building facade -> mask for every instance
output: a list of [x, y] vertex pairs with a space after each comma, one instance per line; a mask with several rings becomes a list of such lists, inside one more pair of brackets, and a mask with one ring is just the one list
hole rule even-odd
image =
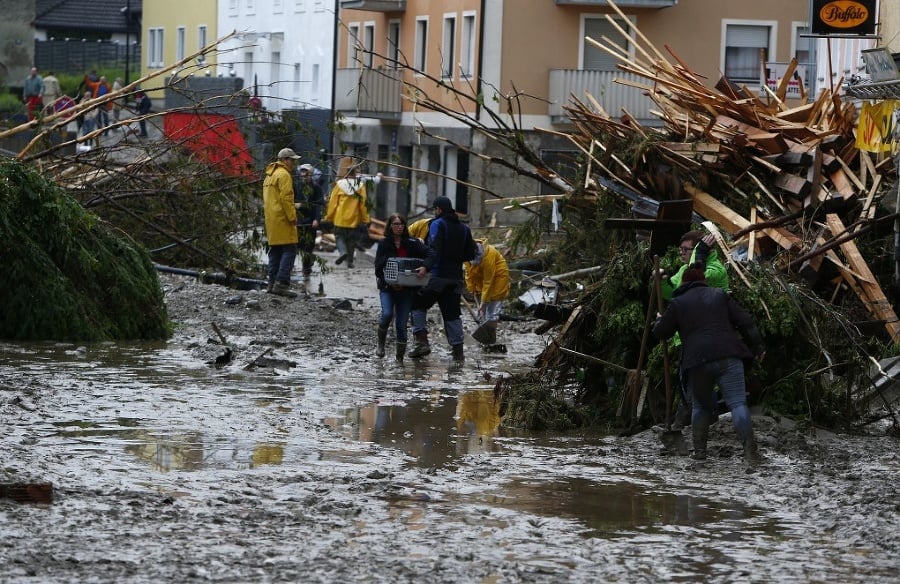
[[314, 109], [330, 111], [332, 107], [333, 57], [337, 21], [334, 2], [322, 0], [219, 0], [218, 24], [223, 35], [234, 31], [234, 36], [220, 45], [219, 73], [243, 78], [246, 88], [260, 98], [265, 109], [273, 111]]
[[[483, 185], [495, 195], [514, 197], [541, 193], [542, 187], [537, 182], [463, 152], [458, 145], [488, 156], [509, 156], [481, 133], [447, 115], [416, 110], [411, 100], [403, 99], [403, 82], [417, 84], [437, 99], [454, 99], [453, 94], [435, 89], [435, 78], [462, 91], [481, 92], [485, 97], [461, 106], [483, 123], [489, 124], [489, 107], [503, 117], [503, 100], [495, 101], [493, 95], [520, 95], [515, 123], [545, 161], [564, 160], [574, 154], [564, 140], [537, 129], [564, 130], [569, 126], [563, 107], [571, 94], [583, 98], [587, 91], [614, 117], [626, 110], [644, 124], [655, 124], [651, 102], [637, 90], [612, 81], [630, 76], [616, 69], [617, 60], [585, 39], [608, 37], [632, 58], [647, 61], [634, 43], [639, 31], [672, 62], [679, 58], [714, 86], [724, 74], [734, 82], [761, 89], [761, 53], [769, 63], [787, 63], [794, 57], [808, 69], [807, 87], [815, 81], [815, 42], [802, 35], [808, 30], [809, 4], [806, 0], [680, 0], [623, 0], [617, 3], [623, 14], [619, 14], [603, 0], [341, 0], [336, 93], [337, 108], [347, 119], [338, 137], [346, 150], [373, 161], [391, 162], [372, 169], [407, 180], [379, 185], [378, 201], [386, 211], [426, 212], [434, 196], [447, 195], [477, 226], [491, 221], [498, 206], [483, 206], [484, 194], [466, 185]], [[426, 78], [406, 69], [398, 72], [399, 82], [391, 77], [392, 58], [428, 73]], [[416, 130], [423, 127], [447, 140], [435, 140]], [[501, 216], [498, 222], [516, 222], [515, 215]]]
[[[173, 0], [153, 0], [144, 2], [142, 38], [142, 76], [170, 67], [217, 40], [219, 33], [217, 18], [218, 11], [217, 0], [192, 0], [188, 2]], [[162, 97], [163, 82], [172, 75], [199, 75], [210, 76], [214, 74], [217, 56], [214, 52], [205, 57], [186, 64], [177, 71], [173, 71], [156, 80], [145, 87], [154, 98]]]

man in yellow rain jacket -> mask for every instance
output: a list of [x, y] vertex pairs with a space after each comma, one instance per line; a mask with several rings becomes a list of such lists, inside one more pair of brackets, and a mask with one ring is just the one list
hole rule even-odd
[[269, 246], [268, 257], [268, 289], [270, 293], [291, 298], [297, 297], [296, 292], [290, 290], [290, 278], [297, 252], [298, 235], [296, 210], [294, 206], [293, 173], [296, 163], [301, 157], [289, 148], [284, 148], [278, 154], [277, 160], [266, 166], [263, 187], [264, 210], [266, 234]]
[[365, 181], [357, 176], [356, 169], [351, 158], [345, 157], [341, 161], [337, 180], [332, 190], [328, 201], [326, 215], [323, 222], [333, 224], [337, 250], [340, 254], [335, 263], [339, 265], [345, 261], [351, 270], [354, 266], [354, 258], [357, 242], [357, 227], [362, 224], [368, 224], [370, 220], [367, 204]]
[[510, 290], [510, 281], [509, 272], [506, 260], [498, 250], [484, 239], [476, 240], [477, 252], [475, 258], [465, 264], [465, 278], [467, 290], [474, 294], [478, 305], [478, 312], [481, 322], [489, 323], [488, 328], [490, 336], [493, 340], [489, 344], [496, 342], [496, 332], [499, 322], [500, 312], [503, 301], [507, 298]]

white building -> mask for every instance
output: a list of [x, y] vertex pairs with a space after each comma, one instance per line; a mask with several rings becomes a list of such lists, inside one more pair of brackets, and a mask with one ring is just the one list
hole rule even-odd
[[334, 43], [337, 26], [335, 3], [331, 0], [219, 0], [218, 13], [218, 30], [222, 37], [235, 30], [236, 35], [221, 44], [218, 60], [219, 74], [237, 76], [244, 79], [244, 87], [261, 98], [264, 109], [271, 111], [290, 109], [332, 109]]

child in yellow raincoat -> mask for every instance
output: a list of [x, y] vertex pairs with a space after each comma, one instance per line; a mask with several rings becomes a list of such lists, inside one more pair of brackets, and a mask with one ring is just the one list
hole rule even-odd
[[507, 262], [501, 253], [484, 239], [476, 240], [477, 252], [474, 259], [465, 263], [465, 280], [468, 291], [474, 294], [478, 308], [479, 319], [484, 323], [489, 323], [488, 328], [494, 343], [496, 339], [496, 331], [498, 327], [501, 307], [504, 300], [508, 297], [510, 289], [510, 280]]

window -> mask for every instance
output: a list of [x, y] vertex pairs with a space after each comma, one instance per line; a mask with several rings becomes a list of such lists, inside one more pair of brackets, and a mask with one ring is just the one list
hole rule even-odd
[[255, 89], [256, 85], [254, 75], [254, 63], [253, 59], [254, 55], [252, 51], [244, 52], [244, 73], [243, 78], [245, 87], [248, 87], [252, 83]]
[[387, 40], [388, 44], [387, 51], [388, 62], [387, 65], [391, 68], [397, 68], [400, 57], [400, 21], [391, 21], [388, 25], [388, 36]]
[[283, 0], [273, 0], [273, 13], [279, 14], [283, 12], [282, 1]]
[[796, 58], [798, 63], [798, 68], [803, 68], [805, 72], [803, 79], [804, 85], [808, 92], [811, 87], [811, 73], [814, 69], [814, 55], [815, 39], [804, 35], [808, 35], [811, 31], [809, 25], [805, 23], [793, 23], [792, 43], [793, 47], [791, 55]]
[[246, 0], [246, 14], [250, 15], [254, 15], [255, 13], [255, 4], [253, 0]]
[[794, 23], [793, 27], [792, 44], [793, 45], [792, 56], [796, 58], [799, 64], [810, 64], [812, 59], [813, 52], [814, 40], [807, 36], [801, 36], [810, 34], [810, 27], [804, 23]]
[[295, 12], [301, 13], [306, 11], [306, 0], [294, 0], [295, 4], [294, 3], [294, 8]]
[[176, 37], [176, 61], [180, 61], [184, 59], [185, 55], [185, 33], [186, 35], [185, 27], [181, 26], [177, 28]]
[[475, 13], [463, 13], [460, 48], [460, 76], [463, 78], [470, 78], [474, 75], [475, 69], [476, 35], [475, 22]]
[[766, 60], [775, 55], [774, 37], [775, 23], [732, 23], [724, 22], [725, 34], [723, 65], [722, 69], [726, 78], [737, 84], [757, 84], [761, 76], [762, 68]]
[[424, 73], [426, 69], [426, 55], [427, 45], [428, 21], [428, 17], [418, 17], [416, 21], [416, 33], [414, 53], [414, 69], [420, 72]]
[[347, 68], [357, 68], [360, 66], [359, 57], [359, 43], [360, 25], [355, 23], [348, 25], [348, 39], [347, 62]]
[[148, 68], [163, 68], [164, 28], [150, 28], [149, 31], [148, 62]]
[[198, 49], [203, 49], [207, 44], [207, 25], [198, 25]]
[[312, 65], [312, 98], [310, 101], [313, 103], [319, 103], [320, 79], [320, 65], [317, 63]]
[[[621, 33], [608, 21], [604, 18], [586, 17], [583, 20], [583, 34], [580, 38], [590, 37], [599, 42], [602, 36], [606, 36], [619, 46], [631, 52], [633, 50], [632, 43], [622, 37]], [[618, 62], [615, 57], [584, 40], [582, 44], [582, 70], [614, 71]], [[617, 18], [616, 23], [630, 35], [634, 34], [629, 23]]]
[[229, 0], [229, 12], [232, 16], [233, 15], [237, 14], [238, 8], [238, 0]]
[[442, 63], [441, 68], [441, 73], [443, 78], [452, 78], [455, 67], [454, 63], [456, 59], [456, 14], [444, 14], [441, 59]]
[[314, 0], [314, 3], [313, 7], [315, 12], [323, 12], [325, 8], [324, 9], [324, 5], [323, 0]]
[[363, 61], [363, 66], [366, 68], [373, 68], [374, 47], [375, 29], [375, 24], [371, 22], [364, 25], [363, 38], [363, 53], [362, 57]]

